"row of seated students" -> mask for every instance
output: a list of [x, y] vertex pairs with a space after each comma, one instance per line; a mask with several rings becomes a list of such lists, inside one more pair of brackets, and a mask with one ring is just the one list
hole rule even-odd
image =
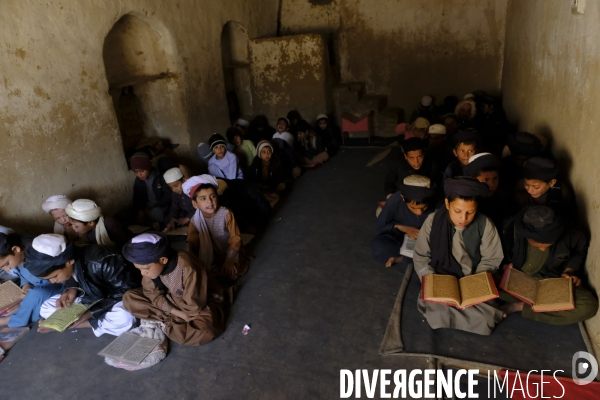
[[[457, 130], [450, 135], [444, 124], [431, 124], [416, 109], [414, 122], [399, 130], [403, 134], [401, 159], [391, 168], [384, 180], [384, 194], [387, 199], [377, 210], [377, 235], [372, 242], [372, 251], [376, 259], [387, 267], [399, 263], [403, 265], [412, 264], [419, 277], [431, 274], [453, 275], [458, 278], [480, 272], [492, 272], [498, 283], [504, 270], [509, 265], [537, 279], [569, 277], [575, 286], [575, 310], [537, 313], [529, 306], [502, 291], [498, 299], [460, 310], [454, 307], [418, 300], [418, 308], [432, 328], [453, 328], [488, 336], [508, 313], [520, 312], [523, 317], [548, 324], [561, 325], [582, 322], [594, 316], [598, 309], [598, 299], [584, 282], [588, 241], [574, 224], [575, 204], [571, 192], [560, 175], [560, 165], [551, 156], [538, 136], [525, 132], [493, 131], [494, 139], [485, 138], [490, 132], [480, 127], [478, 131], [455, 114], [442, 116], [438, 123], [448, 119], [459, 121], [465, 130]], [[414, 241], [413, 258], [399, 255], [406, 236]], [[469, 101], [458, 103], [457, 111], [467, 103], [470, 110], [477, 110], [477, 104], [468, 96]], [[455, 159], [450, 161], [439, 148], [448, 148]], [[482, 106], [500, 109], [500, 105], [484, 102]], [[492, 151], [490, 147], [499, 137], [503, 140]], [[427, 97], [421, 102], [429, 105], [431, 97]], [[491, 124], [493, 128], [509, 124]]]
[[[332, 136], [324, 138], [297, 115], [293, 134], [289, 133], [291, 123], [285, 118], [279, 118], [277, 132], [271, 133], [262, 117], [256, 118], [265, 133], [262, 137], [254, 131], [252, 140], [247, 121], [239, 120], [227, 132], [228, 143], [221, 134], [214, 134], [207, 144], [199, 144], [198, 151], [207, 162], [209, 174], [190, 176], [185, 167], [168, 158], [156, 157], [152, 151], [134, 153], [129, 162], [135, 176], [132, 210], [120, 214], [121, 220], [106, 216], [94, 201], [86, 199], [71, 200], [65, 195], [50, 196], [41, 208], [55, 220], [54, 233], [35, 237], [0, 227], [0, 278], [20, 283], [23, 300], [0, 319], [0, 326], [21, 327], [48, 317], [57, 309], [78, 302], [92, 306], [70, 329], [90, 327], [95, 335], [111, 334], [117, 336], [132, 329], [138, 321], [158, 324], [168, 338], [182, 345], [203, 345], [222, 333], [234, 298], [234, 282], [248, 271], [251, 259], [244, 249], [238, 218], [243, 220], [246, 231], [256, 232], [256, 227], [264, 228], [275, 194], [301, 174], [301, 167], [311, 169], [334, 154], [337, 143]], [[178, 226], [187, 226], [187, 251], [173, 249], [167, 233]], [[153, 230], [135, 235], [126, 227], [129, 221], [153, 226]], [[316, 120], [321, 130], [326, 129], [328, 117], [320, 114]], [[249, 158], [237, 157], [240, 146]], [[39, 332], [49, 332], [46, 328], [38, 327]], [[232, 205], [234, 209], [224, 206], [222, 202]], [[203, 153], [207, 146], [211, 154]]]

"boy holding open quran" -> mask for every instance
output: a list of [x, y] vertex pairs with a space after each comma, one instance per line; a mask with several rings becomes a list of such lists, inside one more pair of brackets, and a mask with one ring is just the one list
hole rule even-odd
[[488, 303], [499, 295], [490, 274], [497, 270], [503, 259], [503, 253], [499, 235], [494, 225], [488, 217], [477, 212], [478, 201], [488, 193], [488, 185], [471, 178], [449, 178], [444, 181], [445, 205], [427, 218], [420, 231], [415, 245], [413, 258], [415, 270], [422, 280], [422, 290], [417, 306], [433, 329], [444, 328], [458, 329], [488, 336], [504, 316], [504, 312]]
[[512, 263], [506, 268], [500, 287], [512, 296], [502, 294], [501, 299], [512, 303], [502, 306], [506, 313], [521, 312], [522, 317], [553, 325], [563, 325], [581, 322], [593, 317], [598, 309], [598, 301], [592, 292], [582, 286], [580, 276], [586, 260], [588, 244], [582, 233], [568, 228], [564, 220], [552, 208], [542, 205], [524, 207], [515, 218], [515, 241], [512, 253]]

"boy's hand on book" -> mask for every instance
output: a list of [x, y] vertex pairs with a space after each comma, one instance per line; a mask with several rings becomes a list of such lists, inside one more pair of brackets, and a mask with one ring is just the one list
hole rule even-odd
[[175, 219], [173, 219], [165, 228], [163, 231], [165, 233], [169, 232], [169, 231], [173, 230], [175, 223]]
[[76, 321], [72, 324], [70, 325], [68, 329], [74, 329], [79, 327], [90, 319], [91, 317], [92, 316], [90, 311], [88, 310]]
[[77, 296], [77, 290], [75, 289], [69, 289], [61, 295], [61, 296], [56, 302], [57, 309], [58, 308], [67, 308], [73, 303]]
[[419, 229], [412, 227], [399, 225], [395, 225], [395, 228], [400, 231], [405, 233], [411, 239], [416, 240], [418, 236], [419, 232]]
[[582, 282], [581, 279], [574, 275], [574, 271], [572, 269], [568, 268], [561, 274], [561, 277], [566, 278], [572, 278], [572, 280], [574, 284], [576, 287], [581, 285]]
[[21, 289], [22, 294], [22, 298], [24, 298], [27, 294], [32, 287], [33, 289], [33, 285], [29, 284], [25, 284]]

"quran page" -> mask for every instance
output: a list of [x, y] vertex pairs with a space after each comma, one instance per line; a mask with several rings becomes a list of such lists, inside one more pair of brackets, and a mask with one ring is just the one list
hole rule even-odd
[[58, 309], [48, 318], [44, 321], [39, 324], [40, 326], [53, 329], [62, 332], [68, 328], [72, 324], [76, 321], [87, 311], [88, 307], [80, 303], [72, 303], [69, 307], [65, 308]]
[[20, 288], [16, 284], [11, 281], [7, 281], [0, 285], [0, 313], [5, 311], [12, 306], [20, 302], [22, 293]]
[[575, 307], [573, 297], [573, 284], [571, 278], [550, 278], [538, 282], [538, 291], [535, 305], [532, 307], [534, 311], [541, 312], [569, 310], [573, 309]]
[[461, 307], [466, 307], [484, 302], [498, 297], [498, 293], [491, 274], [487, 272], [482, 272], [477, 274], [466, 276], [460, 279], [458, 283], [459, 285], [461, 296]]
[[523, 272], [511, 267], [507, 269], [501, 283], [501, 288], [510, 294], [518, 298], [531, 305], [535, 303], [538, 291], [538, 282], [536, 279], [529, 276]]
[[144, 359], [156, 346], [160, 341], [159, 339], [143, 338], [135, 334], [126, 332], [122, 334], [101, 351], [97, 355], [116, 359], [124, 363], [132, 365], [139, 365]]
[[427, 301], [452, 305], [458, 307], [460, 304], [460, 294], [457, 279], [451, 275], [445, 275], [431, 274], [423, 277], [422, 284], [422, 296], [424, 301]]

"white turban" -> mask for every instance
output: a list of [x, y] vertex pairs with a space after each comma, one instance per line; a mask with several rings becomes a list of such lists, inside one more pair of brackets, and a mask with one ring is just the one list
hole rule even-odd
[[204, 175], [194, 176], [187, 180], [182, 186], [184, 193], [190, 197], [192, 197], [194, 191], [196, 187], [202, 184], [208, 184], [212, 185], [217, 189], [219, 185], [217, 179], [211, 175], [203, 174]]
[[165, 172], [163, 176], [165, 181], [167, 184], [175, 182], [183, 178], [183, 174], [179, 168], [175, 167], [170, 169]]
[[241, 125], [239, 126], [247, 127], [249, 126], [249, 122], [246, 120], [241, 118], [236, 121], [236, 125]]
[[114, 242], [110, 238], [106, 230], [103, 217], [101, 212], [101, 208], [96, 205], [96, 203], [91, 200], [85, 199], [80, 199], [67, 206], [65, 210], [69, 217], [75, 220], [85, 222], [94, 221], [98, 220], [95, 227], [95, 234], [97, 243], [103, 245], [114, 245]]
[[67, 206], [73, 202], [64, 195], [55, 195], [50, 197], [42, 204], [42, 208], [46, 213], [50, 213], [50, 211], [57, 209], [66, 209]]

